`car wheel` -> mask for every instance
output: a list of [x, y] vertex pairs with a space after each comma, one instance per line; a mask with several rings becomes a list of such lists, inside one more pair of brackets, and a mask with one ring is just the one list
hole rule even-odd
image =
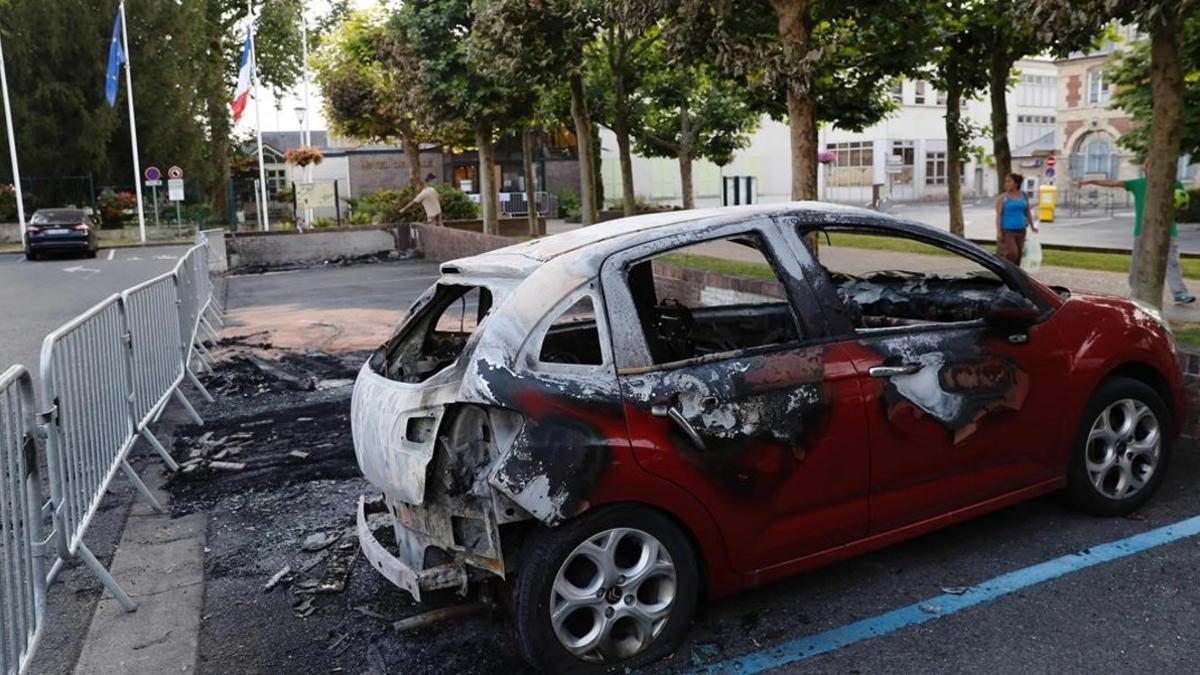
[[27, 250], [25, 253], [26, 260], [33, 261], [37, 261], [37, 254], [31, 250]]
[[1171, 447], [1169, 435], [1171, 420], [1167, 406], [1153, 389], [1140, 381], [1124, 378], [1111, 378], [1101, 384], [1085, 409], [1070, 460], [1067, 495], [1073, 505], [1088, 513], [1104, 516], [1127, 515], [1143, 505], [1158, 488], [1167, 469]]
[[95, 259], [98, 254], [98, 250], [94, 249], [90, 249], [86, 254], [87, 259]]
[[521, 558], [525, 561], [518, 574], [514, 600], [515, 625], [522, 654], [533, 664], [550, 672], [604, 672], [637, 668], [670, 654], [682, 640], [694, 612], [700, 588], [696, 556], [685, 534], [667, 517], [650, 509], [633, 506], [618, 506], [593, 512], [554, 529], [542, 529], [530, 537]]

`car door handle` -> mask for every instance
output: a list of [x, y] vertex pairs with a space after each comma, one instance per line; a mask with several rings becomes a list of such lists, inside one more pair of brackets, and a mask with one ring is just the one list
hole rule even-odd
[[907, 375], [914, 374], [921, 370], [922, 364], [905, 364], [900, 366], [877, 366], [869, 368], [868, 372], [871, 377], [880, 378], [888, 378], [901, 375]]
[[652, 407], [651, 414], [656, 417], [668, 418], [676, 424], [699, 450], [705, 451], [706, 447], [702, 438], [696, 430], [687, 420], [678, 409], [672, 406], [664, 405], [657, 405]]

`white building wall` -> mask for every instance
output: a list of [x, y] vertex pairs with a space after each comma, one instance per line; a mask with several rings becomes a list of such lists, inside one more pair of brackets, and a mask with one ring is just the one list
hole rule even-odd
[[[934, 160], [946, 151], [945, 104], [939, 104], [939, 95], [927, 82], [907, 81], [901, 83], [902, 102], [897, 112], [862, 133], [828, 127], [819, 131], [819, 145], [824, 150], [831, 144], [863, 144], [871, 149], [869, 162], [855, 167], [846, 167], [847, 153], [839, 153], [839, 165], [823, 165], [819, 173], [819, 195], [822, 200], [861, 204], [870, 203], [875, 182], [883, 185], [882, 191], [896, 201], [946, 199], [946, 185], [929, 176], [929, 169], [943, 166]], [[790, 137], [787, 125], [764, 117], [749, 146], [736, 154], [732, 162], [722, 168], [705, 161], [696, 161], [693, 168], [697, 207], [720, 205], [722, 176], [755, 176], [757, 202], [787, 201], [791, 198]], [[633, 157], [635, 192], [640, 200], [667, 205], [681, 205], [678, 163], [672, 159]], [[1056, 109], [1055, 84], [1049, 81], [1047, 93], [1032, 91], [1021, 81], [1008, 94], [1010, 144], [1015, 151], [1020, 147], [1015, 141], [1018, 119], [1033, 117], [1053, 117]], [[601, 160], [606, 202], [617, 205], [621, 199], [621, 185], [615, 137], [607, 130], [601, 129]], [[990, 197], [995, 191], [995, 172], [989, 161], [979, 164], [970, 160], [963, 167], [964, 195], [968, 198]], [[990, 104], [985, 90], [978, 99], [964, 102], [963, 113], [979, 129], [990, 125]], [[1030, 59], [1018, 63], [1020, 74], [1056, 78], [1057, 68], [1051, 60]], [[887, 173], [888, 156], [896, 152], [911, 160], [896, 174]], [[1016, 170], [1026, 173], [1041, 172], [1040, 160], [1019, 157]], [[988, 137], [974, 140], [990, 158], [992, 141]], [[919, 89], [924, 93], [924, 103], [917, 103]], [[1039, 81], [1039, 87], [1046, 88], [1047, 82]], [[911, 153], [904, 150], [910, 143]]]

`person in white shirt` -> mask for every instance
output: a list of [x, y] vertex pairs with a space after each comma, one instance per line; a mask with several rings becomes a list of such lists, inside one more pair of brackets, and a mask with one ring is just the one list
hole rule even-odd
[[428, 222], [439, 226], [443, 226], [442, 214], [439, 197], [435, 189], [426, 183], [436, 177], [431, 173], [417, 183], [418, 191], [415, 197], [403, 208], [407, 209], [416, 204], [420, 204], [424, 209]]

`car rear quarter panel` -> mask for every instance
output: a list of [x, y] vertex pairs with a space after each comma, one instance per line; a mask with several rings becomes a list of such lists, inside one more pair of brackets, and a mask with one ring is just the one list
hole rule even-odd
[[[1079, 294], [1066, 301], [1057, 311], [1053, 319], [1068, 350], [1069, 375], [1063, 383], [1063, 399], [1067, 406], [1064, 412], [1078, 419], [1092, 394], [1103, 379], [1124, 368], [1134, 366], [1144, 372], [1147, 366], [1162, 378], [1155, 388], [1165, 393], [1172, 415], [1172, 434], [1179, 433], [1186, 411], [1186, 399], [1174, 341], [1168, 330], [1156, 319], [1126, 299]], [[1064, 439], [1064, 447], [1070, 448], [1074, 436]], [[1064, 453], [1062, 468], [1065, 472], [1068, 453]], [[1069, 427], [1073, 436], [1076, 427]]]

